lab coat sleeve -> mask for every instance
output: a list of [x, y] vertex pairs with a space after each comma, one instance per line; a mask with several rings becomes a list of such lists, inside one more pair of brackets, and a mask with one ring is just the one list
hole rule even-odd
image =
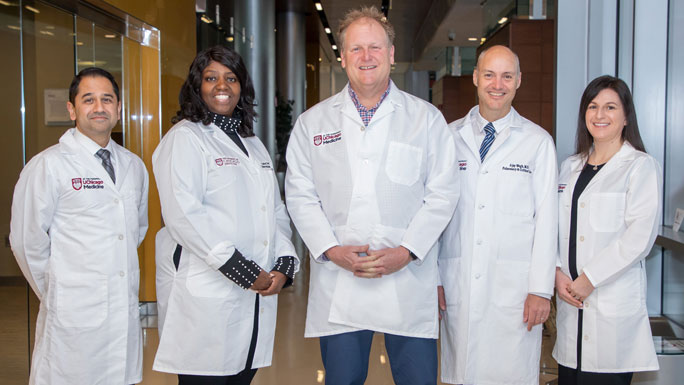
[[288, 165], [285, 186], [287, 208], [298, 231], [314, 258], [320, 262], [327, 261], [327, 258], [322, 258], [323, 253], [331, 247], [340, 245], [322, 208], [320, 200], [314, 184], [310, 148], [310, 140], [301, 116], [294, 126], [289, 142], [286, 157]]
[[138, 245], [139, 247], [145, 237], [148, 227], [148, 207], [149, 185], [149, 178], [147, 170], [142, 161], [140, 161], [140, 167], [142, 168], [143, 182], [141, 190], [141, 195], [140, 202], [138, 208], [138, 214], [139, 232]]
[[185, 248], [204, 260], [208, 265], [217, 270], [225, 264], [235, 251], [234, 244], [218, 230], [223, 227], [213, 221], [202, 202], [206, 190], [208, 168], [199, 142], [193, 133], [180, 127], [175, 127], [165, 137], [153, 155], [153, 169], [159, 193], [164, 223], [171, 236]]
[[645, 258], [649, 253], [658, 233], [658, 229], [661, 219], [661, 209], [662, 183], [660, 167], [655, 159], [651, 157], [644, 157], [637, 160], [638, 164], [634, 168], [634, 172], [630, 175], [628, 189], [626, 193], [625, 212], [624, 217], [626, 228], [622, 234], [604, 248], [596, 253], [583, 268], [583, 272], [595, 287], [611, 282], [636, 262]]
[[460, 190], [456, 151], [454, 139], [441, 113], [435, 113], [428, 122], [427, 165], [423, 202], [421, 208], [416, 212], [404, 234], [401, 245], [413, 252], [419, 259], [415, 263], [421, 263], [451, 219], [460, 194]]
[[275, 208], [274, 208], [276, 224], [275, 239], [275, 255], [276, 259], [285, 256], [294, 256], [294, 273], [298, 272], [300, 262], [293, 245], [291, 241], [292, 233], [290, 223], [290, 218], [288, 215], [287, 210], [280, 197], [280, 191], [277, 178], [276, 178], [274, 173], [274, 194]]
[[558, 251], [558, 204], [557, 181], [558, 176], [557, 165], [557, 159], [553, 142], [550, 137], [546, 137], [541, 143], [537, 153], [533, 178], [533, 184], [535, 199], [534, 230], [534, 238], [530, 263], [528, 286], [528, 293], [553, 295]]
[[52, 222], [59, 195], [56, 182], [52, 177], [53, 173], [49, 169], [49, 160], [42, 154], [32, 159], [21, 172], [18, 183], [15, 187], [11, 212], [10, 235], [11, 248], [22, 272], [39, 299], [41, 299], [46, 290], [45, 274], [49, 264], [50, 250], [50, 241], [49, 232]]

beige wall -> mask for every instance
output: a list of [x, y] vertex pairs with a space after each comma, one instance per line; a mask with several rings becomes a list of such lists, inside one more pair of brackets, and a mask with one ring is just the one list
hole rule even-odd
[[187, 75], [189, 67], [196, 54], [195, 0], [106, 0], [106, 2], [139, 19], [159, 29], [161, 37], [161, 105], [162, 114], [161, 119], [163, 131], [166, 132], [171, 126], [170, 120], [178, 110], [178, 95], [181, 86]]

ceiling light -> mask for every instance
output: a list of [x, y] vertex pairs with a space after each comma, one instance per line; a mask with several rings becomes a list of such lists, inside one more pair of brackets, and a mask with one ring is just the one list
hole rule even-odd
[[20, 31], [22, 29], [18, 26], [12, 25], [7, 25], [8, 28], [14, 30]]
[[106, 38], [111, 39], [116, 38], [116, 35], [114, 34], [107, 34], [103, 36]]
[[84, 44], [84, 43], [79, 41], [75, 44], [78, 46], [83, 46]]
[[498, 22], [498, 24], [504, 24], [507, 20], [508, 22], [508, 18], [506, 17], [502, 17]]
[[28, 5], [23, 6], [28, 10], [33, 12], [37, 14], [41, 13], [40, 12], [38, 9]]
[[470, 41], [474, 41], [473, 42], [480, 40], [479, 39], [475, 37], [471, 37], [467, 39]]
[[0, 0], [0, 4], [3, 5], [8, 6], [12, 5], [10, 3], [6, 1]]
[[39, 33], [44, 35], [53, 36], [54, 36], [54, 33], [50, 31], [44, 30], [40, 30]]
[[[320, 56], [318, 59], [319, 62], [322, 62], [322, 58]], [[17, 26], [17, 28], [18, 28], [18, 27]]]
[[201, 18], [202, 21], [208, 24], [212, 23], [214, 21], [205, 14], [203, 14]]
[[226, 41], [231, 42], [233, 42], [234, 41], [234, 37], [232, 36], [228, 36], [227, 38], [226, 36]]
[[317, 11], [321, 11], [323, 10], [322, 5], [320, 2], [316, 2], [315, 5], [315, 7]]
[[333, 50], [337, 50], [337, 45], [333, 44], [332, 47]]
[[329, 27], [325, 27], [325, 33], [328, 34], [332, 34], [332, 32], [330, 28]]
[[338, 62], [341, 62], [341, 58], [339, 56], [337, 59]]

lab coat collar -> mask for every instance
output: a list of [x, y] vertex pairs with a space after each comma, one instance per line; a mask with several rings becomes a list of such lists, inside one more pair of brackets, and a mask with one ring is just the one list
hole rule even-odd
[[[399, 107], [403, 106], [401, 93], [395, 84], [394, 84], [390, 78], [389, 83], [390, 90], [385, 100], [381, 103], [370, 122], [369, 126], [384, 116], [390, 114], [395, 110], [395, 106]], [[360, 125], [363, 125], [361, 118], [349, 94], [349, 89], [350, 85], [348, 82], [343, 90], [333, 97], [333, 102], [332, 104], [334, 108], [339, 108], [343, 114], [350, 118]]]
[[76, 129], [75, 127], [66, 131], [59, 140], [61, 150], [63, 154], [73, 156], [74, 162], [82, 164], [95, 174], [116, 192], [125, 180], [130, 164], [130, 158], [124, 153], [124, 149], [114, 141], [110, 139], [109, 145], [112, 151], [116, 153], [116, 159], [118, 163], [116, 170], [116, 177], [117, 183], [115, 184], [102, 165], [101, 161], [91, 153], [77, 141], [74, 136]]
[[[473, 125], [479, 125], [478, 119], [479, 113], [479, 106], [474, 106], [463, 119], [461, 126], [456, 128], [457, 132], [461, 136], [476, 158], [479, 159], [479, 144], [476, 143], [473, 131]], [[519, 129], [523, 127], [524, 121], [520, 115], [512, 106], [511, 110], [507, 116], [509, 123], [508, 129], [496, 129], [497, 133], [497, 137], [493, 145], [489, 151], [492, 155], [503, 144], [510, 135], [512, 129]], [[485, 160], [486, 161], [492, 157], [488, 156]]]
[[[601, 170], [607, 169], [609, 170], [623, 162], [630, 162], [635, 159], [639, 151], [634, 148], [628, 141], [624, 141], [620, 149], [606, 164]], [[586, 162], [585, 158], [579, 154], [571, 155], [571, 170], [577, 173], [581, 172]], [[593, 146], [590, 152], [593, 152]]]

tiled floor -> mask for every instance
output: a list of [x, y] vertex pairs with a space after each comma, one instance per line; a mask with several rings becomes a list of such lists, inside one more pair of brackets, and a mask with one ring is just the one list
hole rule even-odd
[[[294, 286], [283, 291], [279, 298], [278, 320], [273, 365], [259, 370], [253, 382], [254, 385], [280, 384], [293, 385], [302, 385], [323, 383], [325, 375], [320, 357], [318, 339], [303, 339], [308, 289], [306, 272], [302, 272], [297, 278]], [[19, 384], [26, 384], [28, 375], [28, 358], [29, 334], [33, 341], [33, 331], [27, 331], [26, 324], [29, 317], [35, 318], [36, 305], [35, 296], [27, 294], [26, 287], [0, 286], [0, 384], [6, 385]], [[159, 339], [156, 327], [144, 328], [144, 362], [143, 385], [166, 385], [177, 384], [177, 376], [156, 372], [151, 369]], [[377, 334], [373, 343], [368, 377], [366, 383], [376, 385], [393, 384], [383, 338]], [[549, 338], [545, 337], [543, 347], [541, 385], [555, 378], [556, 364], [550, 355], [552, 344]], [[155, 323], [154, 317], [149, 317], [143, 321], [151, 326]], [[31, 313], [27, 312], [27, 301], [31, 303]]]

